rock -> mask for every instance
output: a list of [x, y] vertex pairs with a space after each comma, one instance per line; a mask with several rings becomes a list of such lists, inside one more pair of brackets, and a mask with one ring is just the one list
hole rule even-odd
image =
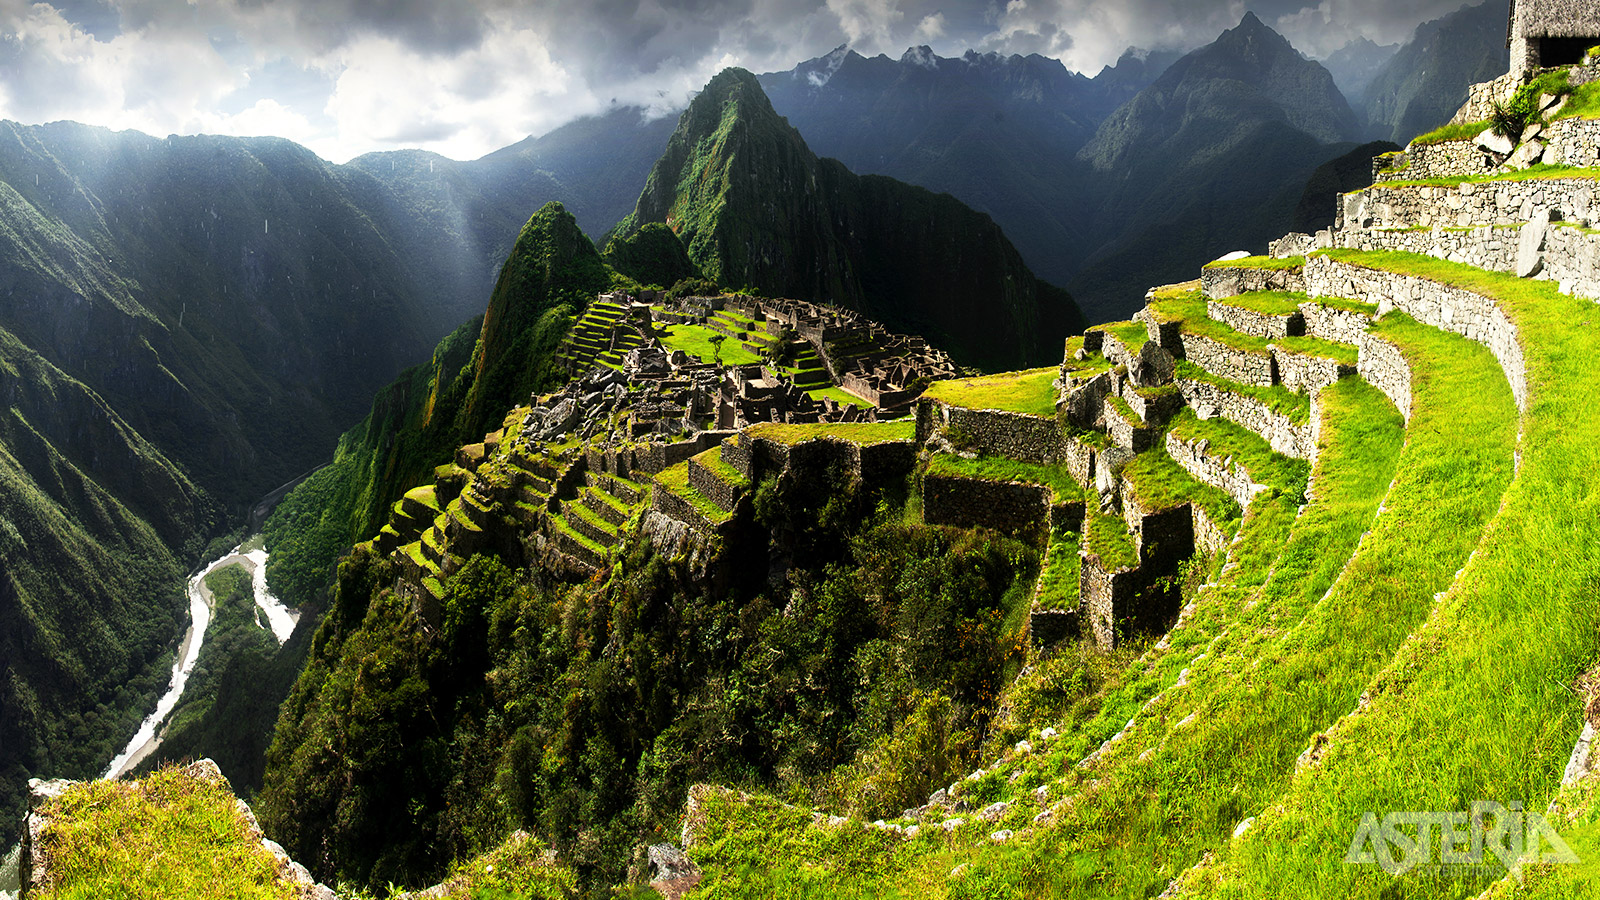
[[915, 824], [904, 828], [903, 833], [908, 839], [915, 839], [920, 833], [920, 826]]
[[1556, 95], [1546, 94], [1541, 94], [1539, 101], [1539, 110], [1541, 113], [1549, 111], [1561, 104], [1562, 98]]
[[946, 832], [950, 832], [961, 826], [965, 820], [959, 817], [946, 818], [941, 822], [939, 827]]
[[1541, 160], [1545, 150], [1544, 142], [1535, 139], [1522, 144], [1516, 149], [1506, 161], [1505, 166], [1512, 170], [1518, 170], [1525, 169]]
[[1487, 129], [1476, 137], [1476, 146], [1482, 149], [1503, 157], [1509, 155], [1513, 150], [1515, 146], [1510, 138], [1496, 134], [1492, 129]]
[[1549, 224], [1549, 210], [1541, 210], [1534, 218], [1522, 227], [1519, 236], [1515, 273], [1518, 277], [1526, 278], [1537, 274], [1543, 267], [1543, 251]]
[[1155, 387], [1169, 383], [1172, 379], [1175, 371], [1175, 358], [1155, 341], [1147, 341], [1130, 365], [1130, 375], [1137, 386], [1144, 387]]
[[1540, 137], [1544, 131], [1544, 126], [1537, 121], [1526, 126], [1520, 137], [1519, 143], [1526, 143], [1534, 140]]
[[1230, 252], [1219, 257], [1214, 261], [1219, 262], [1225, 262], [1248, 258], [1253, 255], [1246, 251], [1241, 250]]
[[1254, 817], [1249, 817], [1240, 822], [1231, 835], [1235, 840], [1247, 832], [1249, 828], [1253, 825]]
[[1013, 748], [1014, 753], [1018, 755], [1026, 755], [1031, 753], [1033, 749], [1032, 744], [1026, 740], [1021, 740]]
[[1055, 737], [1058, 732], [1052, 727], [1047, 727], [1040, 733], [1040, 740], [1043, 742], [1047, 742]]
[[650, 886], [665, 898], [679, 898], [698, 884], [702, 877], [701, 870], [675, 845], [664, 843], [650, 846], [648, 850], [648, 859], [653, 871]]
[[1013, 832], [1008, 829], [1004, 829], [991, 833], [989, 837], [992, 842], [998, 843], [1002, 843], [1009, 840], [1013, 836]]
[[1074, 359], [1079, 362], [1084, 361], [1088, 358], [1088, 354], [1081, 346], [1074, 354]]
[[1003, 801], [999, 801], [984, 808], [978, 815], [979, 819], [986, 822], [990, 822], [995, 821], [1002, 817], [1009, 808], [1010, 803]]

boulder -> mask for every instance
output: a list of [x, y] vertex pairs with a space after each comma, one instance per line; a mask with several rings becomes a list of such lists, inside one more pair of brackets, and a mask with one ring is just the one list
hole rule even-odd
[[1491, 129], [1487, 129], [1476, 137], [1476, 146], [1482, 149], [1503, 157], [1509, 155], [1513, 150], [1515, 146], [1511, 138], [1497, 134]]
[[1519, 277], [1530, 277], [1537, 274], [1542, 268], [1544, 259], [1543, 252], [1550, 219], [1549, 210], [1542, 210], [1520, 229], [1515, 274]]
[[1505, 165], [1508, 169], [1515, 170], [1525, 169], [1541, 161], [1545, 150], [1545, 145], [1542, 141], [1536, 139], [1520, 144], [1506, 161]]
[[1154, 387], [1170, 383], [1174, 375], [1176, 362], [1173, 356], [1159, 345], [1156, 341], [1147, 341], [1129, 365], [1129, 375], [1138, 387]]

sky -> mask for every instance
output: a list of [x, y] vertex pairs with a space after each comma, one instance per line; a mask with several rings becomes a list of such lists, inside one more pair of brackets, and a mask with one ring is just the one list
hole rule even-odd
[[1130, 47], [1189, 49], [1211, 42], [1250, 9], [1311, 57], [1323, 57], [1359, 36], [1384, 44], [1404, 42], [1417, 24], [1460, 8], [1458, 0], [1112, 0], [426, 0], [0, 0], [0, 118], [33, 124], [65, 119], [157, 135], [203, 133], [287, 137], [338, 163], [369, 151], [420, 148], [468, 160], [616, 104], [640, 105], [659, 115], [672, 114], [717, 71], [734, 64], [757, 72], [786, 70], [846, 43], [861, 54], [899, 56], [909, 47], [926, 44], [945, 57], [973, 50], [1046, 55], [1091, 76]]

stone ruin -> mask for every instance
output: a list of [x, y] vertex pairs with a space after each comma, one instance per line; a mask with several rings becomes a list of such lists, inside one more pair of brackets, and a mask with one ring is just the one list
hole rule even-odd
[[1507, 42], [1510, 49], [1510, 75], [1517, 80], [1542, 68], [1574, 65], [1582, 62], [1588, 49], [1600, 44], [1600, 5], [1590, 0], [1511, 0]]

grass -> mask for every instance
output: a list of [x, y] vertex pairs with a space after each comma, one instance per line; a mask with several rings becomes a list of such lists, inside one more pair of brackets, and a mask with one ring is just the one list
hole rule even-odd
[[1036, 604], [1043, 609], [1071, 609], [1076, 607], [1080, 598], [1080, 584], [1081, 560], [1079, 555], [1080, 535], [1076, 532], [1058, 530], [1052, 534], [1045, 561], [1039, 577]]
[[1142, 428], [1145, 424], [1142, 418], [1121, 397], [1108, 394], [1105, 399], [1112, 409], [1125, 423], [1134, 428]]
[[1586, 167], [1556, 166], [1541, 164], [1526, 169], [1505, 173], [1493, 173], [1420, 179], [1400, 179], [1377, 182], [1374, 186], [1387, 188], [1417, 186], [1452, 187], [1467, 183], [1474, 183], [1566, 179], [1576, 179], [1591, 180], [1600, 179], [1600, 168]]
[[701, 453], [694, 457], [694, 461], [709, 469], [720, 479], [727, 484], [740, 488], [749, 488], [749, 480], [733, 466], [722, 460], [721, 455], [721, 446], [719, 445]]
[[1083, 490], [1065, 468], [1020, 461], [994, 456], [981, 456], [971, 459], [951, 454], [934, 454], [929, 462], [928, 473], [933, 474], [993, 481], [1011, 481], [1042, 485], [1051, 489], [1055, 503], [1081, 501], [1084, 497]]
[[1294, 424], [1304, 426], [1309, 420], [1311, 398], [1307, 395], [1291, 391], [1281, 385], [1266, 387], [1247, 385], [1217, 376], [1186, 360], [1179, 360], [1175, 368], [1175, 376], [1182, 379], [1202, 382], [1232, 393], [1255, 400], [1278, 414], [1288, 417]]
[[1568, 97], [1567, 103], [1551, 121], [1570, 118], [1600, 119], [1600, 80], [1577, 87]]
[[929, 386], [923, 396], [957, 407], [980, 409], [994, 409], [1048, 417], [1054, 416], [1057, 396], [1054, 383], [1059, 375], [1059, 367], [1052, 367], [973, 378], [935, 382]]
[[1231, 457], [1249, 473], [1253, 481], [1288, 494], [1299, 500], [1303, 498], [1310, 468], [1306, 461], [1287, 457], [1275, 452], [1263, 438], [1237, 424], [1220, 418], [1201, 421], [1191, 408], [1184, 408], [1169, 423], [1169, 433], [1187, 442], [1209, 441], [1209, 454], [1218, 458]]
[[1349, 298], [1323, 296], [1310, 299], [1311, 302], [1328, 308], [1342, 310], [1372, 316], [1376, 315], [1378, 308], [1377, 304]]
[[1331, 359], [1343, 365], [1356, 367], [1358, 357], [1358, 348], [1352, 345], [1335, 342], [1309, 336], [1290, 336], [1275, 338], [1271, 341], [1274, 345], [1290, 353], [1303, 356], [1310, 356]]
[[1171, 509], [1185, 503], [1192, 502], [1200, 506], [1225, 535], [1232, 536], [1242, 515], [1238, 504], [1226, 493], [1197, 479], [1171, 459], [1163, 447], [1138, 455], [1124, 467], [1122, 474], [1139, 505], [1146, 513]]
[[713, 362], [716, 357], [716, 348], [712, 341], [712, 337], [723, 338], [720, 349], [721, 361], [724, 365], [740, 365], [758, 363], [762, 361], [760, 356], [746, 349], [736, 340], [704, 327], [690, 324], [673, 324], [661, 331], [661, 344], [669, 351], [682, 350], [706, 363]]
[[865, 408], [872, 405], [863, 399], [839, 387], [827, 387], [807, 391], [806, 393], [814, 399], [821, 400], [825, 398], [830, 398], [840, 403], [853, 405]]
[[[1155, 895], [1201, 851], [1172, 846], [1175, 840], [1213, 846], [1230, 832], [1238, 814], [1226, 805], [1238, 802], [1229, 784], [1238, 756], [1253, 764], [1272, 734], [1247, 725], [1254, 709], [1216, 689], [1232, 683], [1221, 676], [1251, 663], [1250, 642], [1269, 642], [1296, 608], [1316, 604], [1348, 559], [1388, 487], [1403, 436], [1400, 416], [1379, 391], [1354, 378], [1324, 390], [1317, 495], [1297, 520], [1293, 504], [1281, 497], [1259, 499], [1246, 516], [1236, 558], [1225, 568], [1219, 584], [1199, 594], [1185, 625], [1124, 669], [1087, 709], [1076, 708], [1055, 726], [1062, 734], [1048, 747], [996, 767], [989, 777], [1016, 806], [998, 823], [946, 833], [928, 827], [916, 840], [886, 840], [855, 825], [824, 830], [775, 810], [772, 801], [739, 802], [725, 795], [708, 808], [707, 842], [690, 851], [707, 871], [713, 896], [773, 896], [775, 886], [794, 896], [1013, 897]], [[1165, 762], [1160, 748], [1185, 716], [1170, 700], [1185, 694], [1173, 686], [1185, 668], [1195, 689], [1207, 691], [1187, 704], [1206, 713], [1184, 726], [1203, 725], [1217, 745], [1206, 755], [1185, 754], [1186, 767]], [[1044, 786], [1048, 801], [1074, 798], [1055, 823], [997, 846], [986, 837], [993, 827], [1023, 828], [1039, 808], [1030, 793]], [[1148, 709], [1156, 727], [1147, 735], [1137, 729], [1109, 765], [1081, 770], [1075, 763]], [[1128, 538], [1120, 519], [1104, 516], [1107, 536]], [[1293, 691], [1273, 705], [1275, 712], [1296, 700]], [[1095, 535], [1097, 517], [1089, 518], [1090, 541]], [[1144, 748], [1158, 754], [1146, 762], [1140, 758]]]
[[1242, 333], [1219, 321], [1209, 317], [1207, 310], [1207, 300], [1199, 293], [1190, 293], [1165, 299], [1152, 305], [1153, 309], [1158, 308], [1165, 321], [1179, 323], [1182, 332], [1210, 339], [1238, 350], [1262, 354], [1270, 353], [1270, 342], [1266, 339]]
[[1136, 567], [1139, 561], [1135, 541], [1126, 523], [1120, 516], [1092, 511], [1086, 517], [1083, 535], [1084, 550], [1100, 560], [1102, 566], [1108, 571], [1117, 571]]
[[743, 433], [752, 438], [763, 438], [786, 444], [793, 444], [812, 439], [833, 439], [859, 444], [864, 446], [888, 442], [913, 440], [915, 433], [915, 424], [909, 417], [888, 422], [866, 423], [831, 423], [809, 424], [763, 423], [747, 427]]
[[436, 489], [434, 485], [424, 485], [406, 492], [405, 498], [421, 504], [436, 513], [441, 509], [436, 497]]
[[40, 842], [50, 861], [50, 885], [29, 895], [40, 900], [150, 898], [249, 898], [255, 900], [297, 897], [295, 890], [278, 879], [276, 859], [255, 839], [226, 785], [199, 779], [174, 766], [155, 771], [141, 782], [99, 781], [77, 784], [50, 803], [51, 820]]
[[1206, 269], [1229, 268], [1245, 268], [1275, 270], [1293, 270], [1303, 268], [1305, 261], [1303, 256], [1281, 258], [1259, 255], [1228, 261], [1213, 261], [1206, 264], [1202, 267]]
[[731, 518], [731, 512], [723, 510], [688, 482], [688, 462], [685, 461], [656, 473], [653, 477], [658, 484], [687, 502], [702, 516], [713, 525], [719, 524]]
[[[549, 516], [549, 521], [560, 531], [597, 554], [600, 558], [604, 558], [610, 553], [607, 548], [572, 527], [566, 519], [564, 506], [563, 513]], [[574, 508], [578, 505], [574, 503]]]
[[1137, 356], [1144, 345], [1148, 340], [1148, 331], [1145, 325], [1140, 322], [1129, 321], [1106, 324], [1098, 327], [1109, 335], [1114, 336], [1128, 351], [1132, 355]]
[[1438, 144], [1450, 141], [1463, 140], [1470, 140], [1490, 128], [1491, 123], [1486, 120], [1476, 122], [1457, 124], [1448, 124], [1412, 139], [1411, 146], [1419, 147]]
[[1299, 304], [1309, 301], [1308, 296], [1302, 292], [1269, 291], [1249, 292], [1210, 302], [1225, 306], [1237, 307], [1265, 315], [1276, 316], [1288, 316], [1299, 312]]

